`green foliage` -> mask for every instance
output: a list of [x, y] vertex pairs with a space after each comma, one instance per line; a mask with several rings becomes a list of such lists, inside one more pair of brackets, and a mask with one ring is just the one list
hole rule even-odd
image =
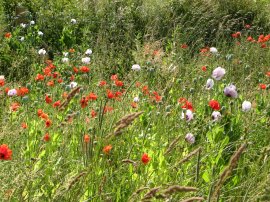
[[[231, 157], [244, 142], [247, 146], [222, 186], [218, 201], [269, 201], [270, 139], [269, 133], [270, 121], [269, 86], [270, 56], [269, 39], [264, 42], [257, 42], [260, 34], [269, 34], [269, 15], [267, 11], [268, 1], [236, 0], [146, 0], [103, 0], [97, 1], [41, 0], [2, 0], [0, 10], [0, 24], [4, 26], [0, 31], [0, 75], [5, 75], [5, 84], [0, 83], [0, 146], [7, 144], [12, 151], [12, 160], [7, 161], [1, 160], [0, 188], [0, 197], [5, 201], [133, 201], [140, 201], [151, 188], [159, 187], [156, 197], [164, 197], [164, 190], [172, 185], [191, 186], [199, 188], [196, 192], [176, 192], [165, 197], [169, 201], [180, 201], [195, 196], [201, 196], [206, 200], [210, 201], [217, 183], [230, 162]], [[126, 115], [140, 111], [144, 112], [118, 135], [112, 135], [116, 129], [117, 121]], [[226, 73], [222, 80], [216, 80], [213, 89], [206, 90], [205, 83], [217, 66], [225, 67]], [[59, 100], [61, 104], [66, 100], [65, 96], [72, 91], [71, 82], [74, 78], [81, 88], [70, 101], [64, 110], [59, 110], [54, 103]], [[213, 111], [208, 102], [212, 99], [219, 100], [221, 117], [216, 121], [211, 117]], [[19, 89], [23, 85], [30, 90], [25, 96], [8, 96], [4, 89]], [[180, 98], [185, 98], [192, 104], [194, 119], [186, 122], [186, 111]], [[239, 97], [233, 98], [224, 96], [224, 88], [232, 83], [237, 87]], [[89, 55], [84, 52], [89, 48], [93, 49], [90, 64], [84, 64], [81, 59]], [[252, 110], [243, 113], [242, 104], [246, 99], [252, 103]], [[16, 9], [19, 5], [25, 12], [22, 19], [16, 18]], [[196, 141], [192, 144], [185, 140], [186, 133], [193, 133]], [[119, 80], [124, 82], [123, 87], [116, 85], [117, 81], [111, 79], [112, 74], [117, 74]], [[141, 159], [143, 153], [147, 153], [151, 159], [145, 165]], [[206, 46], [216, 46], [218, 50], [217, 54], [210, 53]], [[141, 71], [131, 71], [132, 64], [140, 64]], [[45, 48], [48, 53], [44, 56], [37, 54], [40, 48]], [[109, 99], [107, 95], [109, 89], [114, 93], [115, 99]], [[230, 34], [240, 31], [242, 35], [235, 39]], [[82, 72], [81, 66], [89, 66], [90, 72]], [[50, 96], [53, 103], [45, 103], [45, 96]], [[98, 96], [96, 101], [89, 98], [92, 92]], [[265, 91], [259, 88], [259, 84], [267, 84]], [[17, 110], [12, 109], [13, 103], [20, 103]], [[52, 126], [45, 126], [48, 118], [52, 121]], [[103, 147], [112, 145], [111, 151], [107, 152]], [[99, 85], [101, 80], [108, 82], [104, 87]], [[246, 40], [251, 35], [256, 43]], [[9, 38], [4, 36], [8, 31], [13, 35]], [[85, 96], [88, 100], [87, 106], [83, 106]], [[134, 97], [139, 97], [139, 103], [134, 103]], [[45, 134], [49, 134], [49, 142], [44, 139]], [[84, 138], [86, 133], [90, 138], [88, 143]], [[37, 114], [39, 109], [43, 109], [43, 115]], [[20, 25], [26, 19], [27, 27]], [[39, 80], [37, 74], [41, 74], [45, 77]], [[28, 128], [22, 128], [22, 123], [26, 123]], [[63, 57], [67, 57], [69, 61], [63, 62]], [[29, 25], [30, 20], [34, 20], [35, 24]], [[200, 148], [195, 155], [188, 156]], [[205, 54], [199, 51], [205, 47]], [[53, 65], [46, 60], [53, 59]], [[71, 23], [71, 19], [76, 19], [76, 23]], [[43, 32], [44, 36], [38, 35], [39, 31]]]
[[[61, 0], [53, 1], [49, 0], [45, 1], [19, 1], [15, 0], [11, 1], [4, 0], [2, 3], [8, 25], [6, 31], [12, 31], [21, 22], [28, 22], [33, 19], [39, 28], [44, 34], [43, 39], [43, 43], [39, 44], [39, 48], [47, 48], [52, 54], [56, 55], [61, 51], [65, 49], [76, 48], [79, 46], [85, 48], [91, 47], [95, 52], [102, 56], [97, 65], [103, 67], [104, 71], [112, 73], [116, 71], [111, 69], [111, 67], [117, 68], [117, 72], [121, 74], [127, 71], [131, 65], [135, 63], [135, 59], [132, 55], [132, 51], [136, 50], [137, 43], [143, 43], [146, 41], [161, 41], [163, 48], [168, 48], [170, 44], [178, 45], [184, 43], [188, 44], [192, 48], [189, 54], [193, 55], [194, 51], [197, 51], [199, 47], [215, 45], [220, 42], [223, 38], [229, 38], [233, 32], [244, 30], [247, 23], [252, 25], [250, 32], [254, 34], [259, 34], [269, 31], [269, 16], [266, 2], [249, 0], [241, 1], [236, 0], [188, 1], [169, 0], [160, 2], [152, 0], [144, 1], [115, 1], [85, 1], [79, 0], [75, 1]], [[77, 23], [73, 26], [70, 19], [76, 19]], [[165, 51], [170, 51], [175, 47], [171, 46]], [[19, 14], [22, 9], [24, 14]]]

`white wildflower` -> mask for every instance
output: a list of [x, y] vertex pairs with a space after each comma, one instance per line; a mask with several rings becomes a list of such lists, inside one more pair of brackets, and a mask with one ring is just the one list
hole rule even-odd
[[82, 63], [89, 64], [90, 62], [90, 57], [84, 57], [86, 58], [82, 58]]
[[91, 55], [92, 54], [92, 50], [91, 49], [87, 49], [85, 53], [87, 55]]
[[212, 78], [214, 78], [216, 80], [221, 80], [225, 74], [226, 73], [225, 69], [221, 67], [217, 67], [217, 68], [213, 70], [212, 74]]
[[39, 50], [38, 53], [40, 55], [45, 55], [46, 54], [46, 50], [43, 48]]
[[242, 104], [242, 111], [247, 112], [251, 110], [251, 105], [252, 107], [251, 102], [247, 101], [244, 101]]
[[135, 71], [140, 71], [141, 69], [140, 65], [136, 64], [132, 65], [132, 68], [131, 69]]
[[13, 96], [17, 95], [17, 90], [15, 89], [10, 89], [8, 92], [8, 96]]
[[195, 143], [195, 137], [192, 133], [188, 133], [187, 135], [186, 133], [185, 139], [188, 143], [193, 144]]
[[237, 91], [235, 86], [231, 84], [232, 85], [227, 86], [226, 88], [225, 86], [224, 93], [227, 97], [229, 97], [236, 98], [238, 95]]
[[65, 57], [63, 58], [62, 59], [63, 64], [64, 63], [68, 63], [69, 62], [69, 58]]
[[42, 33], [44, 32], [38, 31], [38, 35], [41, 36], [45, 35]]
[[133, 101], [135, 102], [139, 102], [140, 98], [139, 100], [139, 97], [134, 97]]
[[214, 54], [218, 53], [218, 52], [217, 48], [213, 47], [211, 47], [209, 51]]
[[74, 24], [78, 23], [77, 22], [76, 19], [71, 19], [71, 23]]
[[214, 111], [212, 114], [212, 118], [214, 122], [219, 120], [221, 117], [221, 113], [217, 111]]
[[214, 84], [214, 80], [212, 79], [208, 79], [206, 83], [206, 89], [209, 90], [213, 88]]

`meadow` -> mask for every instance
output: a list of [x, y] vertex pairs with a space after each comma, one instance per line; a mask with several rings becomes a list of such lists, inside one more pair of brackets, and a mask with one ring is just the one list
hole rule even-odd
[[245, 201], [270, 201], [270, 93], [270, 16], [268, 10], [270, 6], [269, 1], [237, 0], [163, 0], [127, 0], [74, 1], [64, 0], [30, 1], [4, 0], [0, 2], [0, 164], [0, 201], [107, 201], [164, 201], [168, 202], [213, 201], [230, 202]]

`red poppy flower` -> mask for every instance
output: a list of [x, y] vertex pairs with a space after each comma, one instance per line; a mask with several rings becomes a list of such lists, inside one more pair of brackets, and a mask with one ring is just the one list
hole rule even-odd
[[200, 53], [205, 53], [209, 51], [209, 48], [207, 47], [200, 49]]
[[4, 37], [5, 35], [5, 38], [11, 38], [12, 34], [10, 32], [6, 32], [8, 33], [5, 33]]
[[266, 48], [267, 46], [264, 42], [261, 46], [261, 48]]
[[75, 74], [79, 72], [79, 69], [75, 67], [73, 67], [73, 70]]
[[247, 39], [247, 41], [252, 42], [253, 40], [254, 39], [250, 36], [248, 36]]
[[162, 96], [161, 96], [155, 91], [153, 92], [154, 96], [153, 98], [154, 98], [156, 102], [160, 102], [162, 100]]
[[45, 123], [45, 125], [47, 128], [51, 126], [52, 125], [52, 121], [49, 119], [47, 119]]
[[67, 92], [63, 92], [62, 94], [62, 98], [65, 99], [68, 97], [68, 93]]
[[97, 114], [93, 109], [91, 112], [91, 117], [94, 118], [98, 115]]
[[52, 60], [47, 60], [46, 63], [48, 66], [46, 67], [51, 69], [51, 70], [55, 68], [56, 67], [52, 62]]
[[46, 133], [43, 138], [44, 141], [47, 142], [50, 140], [50, 135], [47, 133]]
[[107, 98], [109, 99], [113, 99], [114, 97], [114, 95], [112, 91], [111, 90], [107, 90]]
[[70, 48], [69, 51], [70, 53], [74, 53], [75, 51], [75, 49], [74, 48]]
[[21, 125], [22, 128], [25, 129], [27, 128], [27, 125], [24, 121]]
[[206, 72], [204, 71], [207, 71], [207, 67], [206, 66], [202, 66], [201, 70], [202, 68], [202, 71]]
[[153, 52], [153, 56], [158, 56], [159, 54], [159, 50], [154, 50]]
[[91, 100], [97, 100], [98, 96], [95, 94], [91, 92], [88, 96], [88, 99]]
[[119, 87], [121, 87], [125, 84], [123, 82], [119, 80], [115, 80], [115, 85]]
[[6, 144], [2, 144], [0, 147], [0, 160], [11, 160], [12, 152]]
[[270, 71], [265, 74], [267, 75], [265, 76], [270, 77]]
[[245, 27], [247, 29], [249, 29], [251, 26], [252, 25], [246, 24]]
[[188, 47], [188, 45], [186, 44], [182, 44], [181, 47], [183, 49], [187, 49]]
[[52, 99], [49, 95], [45, 95], [45, 102], [49, 104], [52, 103]]
[[6, 95], [10, 89], [7, 87], [6, 86], [5, 90]]
[[144, 86], [142, 87], [142, 91], [145, 95], [149, 95], [149, 91], [148, 86]]
[[148, 165], [148, 163], [151, 159], [148, 155], [147, 153], [144, 153], [141, 158], [142, 163], [146, 165], [147, 163]]
[[259, 84], [260, 88], [263, 90], [265, 90], [267, 86], [265, 85], [267, 84]]
[[20, 87], [22, 88], [17, 89], [17, 95], [19, 96], [23, 96], [29, 93], [29, 92], [28, 88], [24, 87]]
[[131, 105], [132, 108], [137, 108], [138, 104], [136, 102], [132, 102]]
[[5, 84], [5, 80], [4, 79], [0, 79], [0, 87], [4, 86]]
[[73, 74], [70, 78], [71, 81], [74, 81], [75, 80], [75, 76]]
[[214, 100], [210, 100], [209, 102], [209, 106], [214, 110], [220, 110], [220, 105], [218, 101]]
[[99, 82], [99, 86], [104, 86], [108, 83], [107, 82], [103, 80]]
[[114, 95], [116, 98], [122, 96], [122, 92], [118, 91], [116, 91]]
[[43, 110], [42, 109], [38, 109], [37, 112], [38, 117], [40, 117], [43, 112]]
[[20, 104], [16, 102], [17, 103], [12, 103], [10, 107], [11, 111], [17, 111], [17, 110], [20, 106]]
[[141, 83], [140, 82], [136, 82], [135, 85], [136, 87], [140, 87], [141, 85]]
[[110, 152], [112, 148], [112, 146], [110, 145], [108, 145], [103, 148], [103, 152], [108, 155]]
[[62, 83], [63, 81], [62, 77], [61, 79], [60, 77], [57, 81], [58, 83]]
[[187, 109], [193, 111], [193, 107], [191, 102], [190, 102], [185, 98], [181, 98], [177, 101], [181, 104], [184, 104], [180, 107], [183, 109]]
[[59, 107], [61, 105], [61, 101], [59, 100], [55, 102], [54, 101], [53, 106], [54, 108]]
[[41, 74], [37, 74], [36, 78], [35, 79], [36, 81], [40, 81], [44, 80], [44, 76]]
[[82, 66], [80, 69], [80, 71], [84, 73], [88, 73], [90, 71], [89, 67], [85, 66]]
[[88, 103], [88, 99], [86, 97], [82, 97], [81, 101], [80, 102], [82, 108], [83, 108], [87, 107]]
[[51, 75], [51, 69], [48, 67], [44, 68], [43, 71], [44, 75], [49, 76]]
[[116, 74], [111, 76], [111, 80], [115, 81], [116, 79], [117, 81], [118, 77]]
[[43, 112], [40, 116], [43, 120], [47, 120], [49, 118], [48, 114], [44, 113]]
[[89, 143], [90, 141], [90, 137], [87, 133], [85, 136], [84, 134], [84, 141], [85, 143]]
[[51, 86], [50, 87], [54, 86], [54, 81], [52, 80], [47, 82], [47, 86]]
[[239, 38], [241, 36], [241, 32], [235, 32], [237, 33], [233, 33], [232, 36], [234, 38]]

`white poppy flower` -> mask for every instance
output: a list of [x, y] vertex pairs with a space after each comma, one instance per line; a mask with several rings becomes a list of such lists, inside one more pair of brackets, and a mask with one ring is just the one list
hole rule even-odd
[[135, 102], [139, 102], [140, 98], [139, 100], [139, 97], [134, 97], [133, 101]]
[[77, 22], [76, 19], [71, 19], [71, 23], [74, 24], [78, 23]]
[[7, 94], [9, 95], [7, 96], [13, 96], [17, 95], [17, 90], [15, 89], [10, 89]]
[[184, 119], [188, 122], [192, 120], [193, 118], [193, 112], [190, 110], [186, 110], [185, 114], [183, 111], [182, 114], [182, 119]]
[[132, 68], [131, 69], [135, 71], [140, 71], [141, 69], [140, 65], [136, 64], [132, 65]]
[[238, 95], [237, 91], [235, 86], [231, 84], [232, 85], [227, 86], [226, 88], [225, 86], [224, 93], [227, 97], [229, 97], [236, 98]]
[[66, 57], [68, 54], [68, 52], [63, 52], [63, 55]]
[[221, 67], [217, 67], [217, 68], [213, 70], [212, 74], [212, 78], [214, 78], [216, 80], [221, 80], [225, 74], [226, 73], [225, 69]]
[[23, 28], [26, 28], [27, 25], [23, 23], [22, 23], [19, 25]]
[[32, 20], [31, 22], [30, 20], [30, 25], [34, 25], [35, 23], [36, 22]]
[[192, 133], [188, 133], [187, 135], [186, 133], [185, 139], [188, 143], [193, 144], [195, 143], [195, 138], [193, 134]]
[[212, 79], [208, 79], [206, 83], [206, 89], [209, 90], [213, 88], [214, 84], [214, 80]]
[[247, 112], [251, 110], [251, 105], [252, 107], [251, 102], [247, 101], [244, 101], [242, 104], [242, 111]]
[[62, 62], [64, 63], [68, 63], [69, 62], [69, 58], [65, 57], [66, 58], [62, 58]]
[[91, 49], [87, 49], [85, 53], [87, 55], [91, 55], [92, 54], [92, 50]]
[[77, 82], [71, 82], [69, 86], [70, 86], [71, 89], [76, 87], [77, 86]]
[[214, 122], [219, 120], [221, 117], [221, 113], [217, 111], [214, 111], [212, 114], [212, 118]]
[[41, 36], [45, 35], [42, 33], [44, 32], [38, 31], [38, 35]]
[[217, 48], [213, 47], [211, 47], [209, 51], [214, 54], [218, 53], [218, 52]]
[[40, 55], [45, 55], [46, 54], [46, 50], [43, 48], [39, 50], [38, 53]]
[[20, 39], [19, 39], [21, 42], [24, 41], [25, 38], [24, 37], [20, 37]]
[[90, 62], [90, 57], [84, 57], [86, 58], [82, 58], [82, 63], [89, 64]]

